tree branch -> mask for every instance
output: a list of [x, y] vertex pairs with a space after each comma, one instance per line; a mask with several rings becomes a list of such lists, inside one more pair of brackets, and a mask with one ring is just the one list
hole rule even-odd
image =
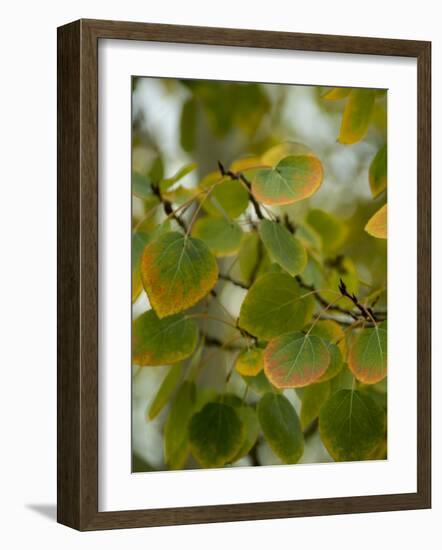
[[367, 308], [362, 305], [354, 293], [350, 293], [342, 279], [340, 279], [339, 289], [342, 295], [350, 299], [360, 312], [363, 317], [368, 321], [376, 321], [376, 317], [373, 311], [370, 307]]
[[242, 181], [247, 188], [249, 195], [249, 199], [253, 206], [256, 214], [259, 219], [264, 219], [264, 215], [263, 215], [259, 204], [256, 200], [251, 191], [251, 184], [249, 180], [240, 172], [236, 173], [230, 170], [226, 170], [222, 163], [218, 160], [218, 165], [221, 175], [229, 177], [233, 180], [237, 180]]
[[180, 216], [175, 213], [172, 206], [172, 203], [163, 197], [162, 196], [160, 188], [158, 184], [151, 183], [151, 187], [153, 192], [158, 198], [162, 204], [164, 211], [166, 215], [171, 217], [180, 225], [183, 230], [187, 233], [187, 227], [185, 223]]

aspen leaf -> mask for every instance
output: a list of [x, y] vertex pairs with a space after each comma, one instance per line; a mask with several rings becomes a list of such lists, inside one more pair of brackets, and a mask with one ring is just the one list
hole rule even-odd
[[343, 144], [353, 144], [361, 140], [365, 135], [368, 129], [370, 122], [372, 116], [375, 98], [375, 90], [369, 89], [353, 88], [350, 93], [344, 111], [338, 141]]
[[374, 237], [383, 239], [387, 239], [387, 204], [385, 204], [372, 216], [368, 222], [365, 227], [365, 231]]
[[291, 204], [307, 198], [314, 194], [321, 185], [323, 178], [323, 168], [321, 163], [317, 157], [310, 155], [301, 155], [297, 156], [288, 156], [283, 159], [273, 168], [266, 168], [257, 172], [252, 183], [252, 191], [257, 200], [269, 205], [282, 205]]
[[164, 429], [164, 451], [165, 461], [169, 468], [173, 470], [181, 469], [184, 465], [188, 457], [190, 450], [188, 432], [189, 423], [195, 408], [196, 400], [196, 388], [194, 382], [185, 381], [180, 387], [172, 404]]
[[216, 257], [229, 256], [235, 253], [239, 250], [243, 233], [240, 227], [235, 223], [223, 218], [204, 217], [197, 220], [192, 231], [192, 235], [202, 240], [208, 247]]
[[221, 176], [218, 172], [212, 172], [205, 177], [201, 182], [199, 186], [200, 189], [210, 191], [208, 195], [202, 194], [201, 199], [204, 210], [211, 215], [221, 217], [234, 219], [241, 215], [247, 208], [249, 203], [249, 194], [240, 181]]
[[241, 306], [239, 321], [240, 327], [263, 340], [267, 340], [284, 333], [300, 329], [307, 323], [313, 313], [315, 305], [314, 298], [306, 293], [292, 277], [285, 273], [268, 273], [258, 278], [249, 290]]
[[182, 179], [197, 168], [197, 163], [190, 163], [177, 171], [174, 175], [169, 178], [163, 179], [160, 182], [160, 187], [163, 192], [171, 187], [177, 182]]
[[305, 430], [319, 415], [321, 408], [328, 398], [330, 394], [330, 386], [329, 382], [323, 382], [321, 383], [313, 384], [309, 386], [303, 391], [300, 417], [302, 430]]
[[242, 279], [247, 285], [251, 282], [253, 277], [258, 271], [262, 253], [262, 245], [258, 234], [251, 230], [250, 232], [244, 233], [238, 254], [238, 261]]
[[323, 250], [327, 252], [331, 252], [336, 250], [342, 246], [348, 234], [348, 229], [344, 223], [339, 218], [332, 214], [319, 209], [311, 209], [307, 216], [307, 223], [320, 235]]
[[375, 198], [383, 192], [387, 187], [387, 145], [384, 145], [377, 153], [373, 159], [370, 165], [369, 172], [369, 180], [371, 192], [373, 197]]
[[262, 370], [264, 365], [263, 360], [263, 350], [255, 347], [255, 348], [248, 349], [241, 351], [236, 360], [235, 364], [235, 368], [238, 373], [245, 376], [255, 376]]
[[279, 393], [279, 390], [272, 385], [267, 378], [263, 369], [257, 375], [253, 376], [248, 376], [242, 375], [243, 379], [246, 383], [249, 388], [258, 395], [263, 395], [269, 392], [274, 392]]
[[382, 323], [374, 327], [363, 329], [352, 335], [349, 340], [348, 363], [349, 368], [353, 374], [357, 379], [365, 384], [375, 384], [387, 376], [387, 327], [386, 323]]
[[146, 200], [151, 198], [153, 194], [151, 184], [151, 180], [149, 177], [133, 171], [132, 176], [132, 193], [137, 197], [141, 199]]
[[215, 258], [205, 243], [198, 239], [185, 236], [177, 232], [169, 232], [162, 235], [149, 244], [144, 250], [141, 265], [142, 282], [152, 306], [160, 318], [188, 309], [202, 299], [213, 287], [216, 283], [218, 275], [218, 267]]
[[368, 460], [384, 439], [386, 420], [384, 411], [364, 392], [353, 390], [341, 390], [331, 396], [322, 407], [319, 416], [319, 426], [321, 438], [327, 450], [335, 461], [357, 461]]
[[176, 363], [190, 356], [196, 348], [198, 337], [198, 327], [194, 321], [185, 317], [181, 314], [175, 315], [162, 319], [158, 318], [154, 310], [148, 310], [133, 321], [132, 342], [132, 354], [133, 362], [141, 366], [156, 366]]
[[325, 92], [322, 96], [322, 100], [323, 99], [330, 101], [340, 100], [346, 98], [350, 93], [352, 89], [350, 88], [335, 87], [333, 88], [327, 88]]
[[304, 451], [304, 441], [299, 420], [295, 410], [287, 398], [281, 394], [271, 393], [267, 393], [260, 400], [257, 408], [258, 418], [265, 438], [274, 452], [284, 463], [288, 464], [297, 463], [301, 457]]
[[167, 403], [178, 385], [181, 378], [182, 366], [180, 363], [175, 365], [171, 366], [162, 382], [156, 395], [149, 409], [148, 414], [149, 420], [153, 420], [161, 411]]
[[322, 383], [335, 377], [340, 372], [344, 365], [343, 356], [345, 356], [346, 350], [345, 334], [341, 326], [333, 320], [320, 320], [312, 327], [310, 334], [318, 336], [322, 338], [330, 353], [330, 362], [329, 366], [322, 376], [317, 381], [317, 383]]
[[264, 372], [271, 383], [278, 388], [298, 388], [306, 386], [319, 379], [326, 371], [330, 363], [330, 353], [323, 340], [316, 336], [299, 332], [284, 334], [273, 339], [268, 344], [264, 353]]
[[269, 220], [262, 220], [259, 225], [259, 233], [266, 249], [272, 259], [276, 262], [292, 276], [301, 273], [305, 267], [307, 262], [307, 254], [301, 242], [284, 227], [280, 224]]
[[169, 230], [170, 226], [169, 222], [166, 221], [159, 225], [152, 231], [146, 232], [141, 230], [133, 231], [132, 236], [132, 301], [136, 300], [140, 294], [143, 288], [141, 277], [141, 258], [145, 247], [156, 238], [163, 233]]
[[313, 152], [305, 145], [300, 143], [287, 141], [273, 146], [262, 155], [261, 162], [265, 167], [272, 167], [278, 164], [283, 158], [290, 156], [314, 156]]
[[217, 402], [212, 402], [207, 404], [197, 413], [192, 418], [189, 425], [189, 438], [192, 453], [202, 467], [209, 468], [221, 467], [232, 460], [239, 451], [242, 445], [244, 437], [244, 427], [238, 415], [232, 406]]

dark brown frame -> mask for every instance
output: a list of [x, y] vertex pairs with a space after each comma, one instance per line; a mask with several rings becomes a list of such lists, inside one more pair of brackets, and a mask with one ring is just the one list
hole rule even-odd
[[[431, 194], [431, 42], [260, 31], [91, 20], [80, 20], [58, 28], [58, 434], [58, 522], [80, 530], [90, 530], [261, 519], [430, 508], [431, 504], [431, 381], [430, 356], [431, 334], [430, 206]], [[418, 385], [417, 390], [418, 424], [417, 489], [416, 493], [241, 504], [107, 512], [98, 512], [98, 184], [98, 124], [98, 42], [101, 38], [311, 51], [415, 57], [418, 65], [418, 186]]]

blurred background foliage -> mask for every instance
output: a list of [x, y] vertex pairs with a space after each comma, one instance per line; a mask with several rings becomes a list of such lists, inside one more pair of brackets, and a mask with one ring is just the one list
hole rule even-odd
[[[142, 188], [144, 176], [157, 183], [168, 178], [167, 191], [176, 206], [191, 197], [194, 189], [218, 170], [218, 160], [227, 167], [239, 159], [261, 156], [273, 146], [286, 142], [304, 143], [320, 158], [324, 168], [324, 180], [319, 190], [310, 198], [291, 205], [272, 209], [280, 216], [287, 214], [296, 226], [298, 237], [306, 242], [318, 244], [323, 253], [322, 259], [311, 255], [303, 275], [305, 281], [319, 288], [338, 286], [340, 277], [345, 275], [347, 286], [361, 297], [376, 295], [377, 307], [386, 310], [387, 240], [372, 238], [364, 229], [367, 221], [385, 202], [385, 191], [377, 195], [370, 187], [369, 176], [370, 166], [387, 141], [387, 91], [376, 91], [367, 132], [362, 139], [350, 145], [339, 142], [341, 124], [349, 90], [307, 86], [146, 78], [133, 78], [132, 141], [132, 169]], [[151, 421], [149, 413], [160, 385], [173, 367], [143, 368], [134, 366], [133, 403], [133, 471], [165, 469], [163, 431], [170, 410], [168, 405]], [[209, 364], [199, 377], [199, 386], [209, 392], [214, 388], [242, 395], [245, 385], [244, 380], [234, 370], [226, 386], [226, 374], [230, 369], [234, 354], [211, 348], [200, 353], [210, 353]], [[155, 204], [155, 196], [133, 198], [133, 227], [149, 234], [165, 217], [162, 211], [145, 219], [145, 215]], [[275, 464], [281, 463], [264, 440], [259, 440], [251, 453], [234, 465]], [[300, 462], [322, 462], [332, 460], [314, 431], [306, 441], [305, 452]], [[233, 316], [237, 318], [245, 290], [227, 284], [221, 291], [222, 302]], [[232, 337], [232, 328], [208, 321], [207, 331], [224, 341]], [[149, 307], [145, 294], [133, 284], [136, 292], [133, 314], [135, 318]], [[227, 257], [219, 260], [234, 277], [241, 278], [239, 268]], [[253, 250], [253, 237], [248, 236], [249, 242], [239, 252], [239, 262], [247, 263], [248, 253]], [[299, 391], [284, 392], [299, 413], [300, 407]], [[188, 165], [188, 173], [175, 184], [172, 177]], [[260, 390], [249, 392], [248, 401], [257, 400]], [[199, 467], [190, 457], [186, 467]]]

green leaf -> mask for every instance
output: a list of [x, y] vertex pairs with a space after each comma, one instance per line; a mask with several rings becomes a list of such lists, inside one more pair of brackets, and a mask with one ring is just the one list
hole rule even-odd
[[331, 101], [340, 100], [347, 97], [350, 93], [351, 92], [351, 88], [344, 88], [335, 87], [331, 88], [326, 88], [326, 92], [322, 95], [322, 99], [328, 100]]
[[348, 235], [348, 228], [341, 220], [332, 214], [319, 209], [312, 209], [308, 212], [307, 219], [308, 224], [318, 233], [321, 238], [323, 250], [326, 252], [332, 252], [342, 247]]
[[196, 139], [196, 130], [197, 126], [196, 122], [197, 108], [197, 103], [194, 98], [190, 98], [184, 103], [181, 114], [180, 129], [180, 140], [181, 146], [186, 152], [190, 152], [195, 149]]
[[221, 467], [232, 461], [239, 451], [243, 443], [244, 437], [244, 427], [238, 415], [233, 408], [229, 405], [217, 402], [213, 402], [205, 405], [202, 410], [194, 415], [191, 420], [189, 427], [189, 436], [192, 453], [202, 467], [206, 468]]
[[323, 382], [310, 385], [304, 391], [302, 397], [302, 403], [300, 417], [302, 430], [305, 430], [318, 416], [323, 405], [330, 395], [330, 382]]
[[151, 165], [148, 174], [149, 179], [154, 182], [158, 182], [162, 180], [164, 175], [164, 164], [162, 159], [161, 156], [157, 156]]
[[257, 337], [267, 340], [284, 333], [300, 329], [306, 324], [313, 314], [315, 302], [311, 294], [305, 295], [306, 293], [291, 276], [285, 273], [269, 273], [260, 277], [249, 290], [241, 306], [239, 321], [240, 327]]
[[191, 163], [178, 170], [172, 177], [160, 180], [160, 185], [161, 191], [165, 191], [171, 187], [177, 182], [182, 179], [187, 175], [197, 168], [198, 165], [195, 163]]
[[369, 89], [356, 88], [351, 91], [344, 111], [338, 141], [343, 144], [353, 144], [361, 140], [365, 135], [368, 129], [370, 121], [372, 116], [375, 98], [375, 90]]
[[278, 388], [298, 388], [306, 386], [316, 381], [325, 373], [330, 363], [330, 354], [327, 347], [322, 339], [316, 336], [299, 332], [295, 332], [282, 335], [271, 340], [264, 351], [264, 370], [271, 383]]
[[264, 365], [263, 360], [263, 350], [260, 348], [254, 347], [256, 348], [246, 349], [241, 351], [236, 359], [235, 366], [236, 371], [240, 374], [246, 376], [255, 376], [262, 370]]
[[286, 397], [281, 394], [267, 393], [260, 400], [257, 408], [258, 418], [265, 437], [274, 453], [286, 464], [297, 463], [301, 457], [304, 451], [304, 441], [299, 420], [295, 410]]
[[310, 334], [318, 336], [322, 338], [330, 353], [330, 362], [329, 366], [322, 376], [316, 382], [324, 382], [333, 378], [340, 372], [343, 367], [343, 356], [346, 352], [345, 333], [339, 324], [331, 320], [320, 320], [312, 327]]
[[364, 392], [349, 390], [341, 390], [330, 397], [322, 407], [319, 417], [319, 428], [322, 441], [329, 453], [335, 461], [358, 461], [370, 459], [370, 454], [374, 452], [383, 440], [386, 426], [386, 419], [384, 411]]
[[387, 376], [387, 326], [385, 322], [372, 328], [363, 329], [353, 334], [349, 340], [348, 363], [349, 368], [355, 377], [360, 381], [366, 384], [375, 384]]
[[279, 390], [273, 386], [268, 380], [263, 370], [261, 370], [257, 375], [253, 376], [242, 376], [244, 380], [248, 387], [258, 395], [263, 395], [269, 392], [274, 392], [279, 393]]
[[132, 172], [132, 193], [136, 196], [141, 199], [146, 200], [151, 198], [153, 193], [152, 192], [151, 184], [152, 182], [150, 178], [136, 172]]
[[273, 167], [279, 163], [280, 161], [289, 156], [314, 156], [313, 152], [306, 146], [300, 143], [287, 141], [273, 146], [264, 153], [261, 158], [261, 164], [265, 167]]
[[369, 171], [369, 179], [370, 187], [372, 194], [374, 198], [381, 194], [387, 187], [387, 160], [388, 156], [387, 151], [387, 145], [382, 146], [373, 159], [370, 166]]
[[201, 199], [204, 210], [213, 216], [220, 216], [234, 219], [241, 215], [247, 208], [249, 203], [249, 194], [240, 181], [231, 179], [227, 177], [222, 177], [218, 172], [214, 172], [207, 175], [200, 184], [200, 189], [210, 189], [213, 185], [213, 189], [208, 196], [202, 195]]
[[264, 244], [271, 258], [276, 262], [292, 276], [301, 273], [305, 268], [307, 261], [307, 255], [305, 250], [300, 241], [289, 232], [285, 227], [278, 223], [267, 220], [262, 220], [259, 225], [259, 233]]
[[185, 310], [194, 305], [204, 297], [215, 286], [218, 275], [218, 268], [216, 260], [205, 243], [200, 240], [183, 235], [177, 232], [169, 232], [156, 239], [145, 248], [142, 259], [141, 270], [142, 282], [152, 306], [160, 318]]
[[258, 272], [258, 270], [261, 258], [260, 250], [262, 246], [261, 242], [257, 233], [253, 231], [246, 233], [244, 233], [238, 255], [238, 261], [242, 279], [246, 284], [250, 284], [254, 275]]
[[268, 168], [258, 171], [252, 183], [252, 191], [257, 200], [270, 205], [282, 205], [291, 204], [307, 198], [314, 194], [321, 185], [323, 177], [323, 170], [322, 165], [317, 157], [310, 155], [289, 156], [280, 161], [274, 168]]
[[181, 314], [171, 316], [160, 320], [153, 309], [142, 314], [133, 322], [132, 341], [132, 359], [134, 363], [143, 366], [151, 366], [164, 365], [176, 363], [190, 356], [195, 350], [198, 339], [198, 327], [194, 321], [186, 318]]
[[197, 220], [192, 231], [192, 235], [202, 240], [215, 255], [219, 257], [234, 255], [240, 248], [242, 236], [242, 230], [237, 224], [224, 218], [219, 218], [205, 217]]
[[196, 400], [196, 388], [194, 383], [186, 381], [180, 387], [173, 403], [166, 422], [164, 432], [164, 449], [165, 461], [169, 468], [173, 470], [181, 469], [184, 465], [188, 457], [190, 450], [188, 431], [189, 423], [194, 411]]
[[258, 438], [260, 430], [257, 414], [253, 408], [245, 404], [241, 404], [235, 407], [235, 410], [238, 415], [240, 420], [245, 428], [243, 442], [238, 452], [232, 460], [232, 462], [235, 462], [248, 454], [255, 444]]
[[149, 409], [148, 414], [149, 420], [153, 420], [161, 411], [169, 401], [181, 378], [182, 366], [180, 363], [175, 365], [171, 366], [162, 382], [158, 391]]
[[382, 239], [387, 239], [387, 204], [385, 204], [372, 216], [368, 222], [365, 227], [365, 231], [374, 237]]
[[155, 227], [154, 231], [147, 233], [141, 230], [132, 232], [132, 301], [136, 300], [140, 294], [143, 288], [141, 280], [141, 259], [144, 249], [148, 243], [152, 241], [161, 234], [169, 230], [170, 226], [169, 222], [165, 222]]

